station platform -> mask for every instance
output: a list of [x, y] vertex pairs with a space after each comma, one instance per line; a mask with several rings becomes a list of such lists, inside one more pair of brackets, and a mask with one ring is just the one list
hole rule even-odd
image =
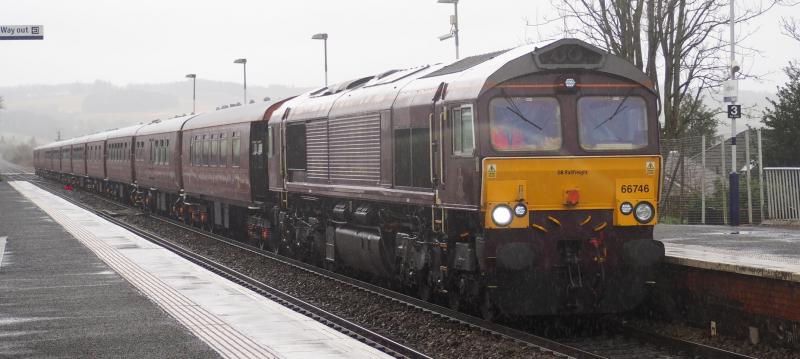
[[0, 357], [69, 357], [276, 358], [384, 358], [388, 355], [212, 273], [105, 220], [27, 182], [0, 182], [0, 329]]
[[736, 228], [728, 226], [688, 225], [670, 225], [660, 224], [655, 227], [654, 237], [664, 243], [667, 263], [699, 268], [795, 282], [800, 282], [800, 227], [741, 226]]

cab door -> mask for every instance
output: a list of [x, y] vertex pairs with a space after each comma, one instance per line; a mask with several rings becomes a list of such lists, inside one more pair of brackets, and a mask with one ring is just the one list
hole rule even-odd
[[253, 201], [264, 201], [266, 197], [268, 176], [267, 175], [267, 150], [269, 145], [267, 134], [267, 121], [260, 121], [251, 123], [250, 135], [249, 158], [250, 176], [251, 190]]
[[478, 163], [476, 157], [476, 145], [475, 116], [474, 105], [467, 103], [459, 103], [442, 106], [444, 112], [438, 125], [441, 137], [440, 166], [439, 172], [442, 173], [442, 185], [440, 189], [440, 199], [443, 206], [464, 208], [477, 205], [476, 194], [480, 193], [479, 182]]

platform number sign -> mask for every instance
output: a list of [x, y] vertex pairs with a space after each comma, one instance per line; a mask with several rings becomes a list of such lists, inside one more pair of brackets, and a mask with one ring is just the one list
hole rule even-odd
[[729, 119], [734, 119], [741, 118], [741, 105], [728, 105], [727, 110], [727, 114]]

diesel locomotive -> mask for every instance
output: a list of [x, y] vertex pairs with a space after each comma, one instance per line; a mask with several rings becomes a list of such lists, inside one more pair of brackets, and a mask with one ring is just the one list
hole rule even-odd
[[642, 300], [655, 266], [664, 255], [663, 245], [653, 239], [661, 182], [656, 94], [649, 78], [629, 62], [576, 39], [563, 39], [540, 48], [528, 45], [440, 64], [389, 71], [324, 87], [282, 101], [253, 104], [141, 125], [45, 145], [34, 150], [37, 174], [65, 180], [141, 206], [145, 210], [175, 216], [203, 228], [248, 238], [265, 248], [337, 270], [379, 281], [429, 300], [436, 295], [455, 309], [476, 308], [484, 317], [614, 313], [630, 310]]

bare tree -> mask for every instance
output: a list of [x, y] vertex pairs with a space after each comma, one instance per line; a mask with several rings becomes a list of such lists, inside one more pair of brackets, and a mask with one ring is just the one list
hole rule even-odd
[[781, 23], [782, 29], [784, 34], [794, 39], [795, 40], [800, 42], [800, 20], [793, 18], [782, 18]]
[[[571, 36], [583, 38], [617, 55], [625, 58], [647, 74], [659, 93], [664, 120], [663, 134], [667, 138], [678, 138], [689, 128], [683, 117], [691, 116], [696, 109], [687, 110], [682, 101], [692, 105], [702, 103], [699, 99], [707, 90], [718, 87], [729, 76], [726, 49], [729, 44], [725, 35], [729, 21], [729, 0], [552, 0], [565, 24], [565, 32]], [[747, 21], [763, 13], [776, 5], [795, 0], [758, 0], [766, 2], [754, 7], [739, 10], [735, 22]]]

